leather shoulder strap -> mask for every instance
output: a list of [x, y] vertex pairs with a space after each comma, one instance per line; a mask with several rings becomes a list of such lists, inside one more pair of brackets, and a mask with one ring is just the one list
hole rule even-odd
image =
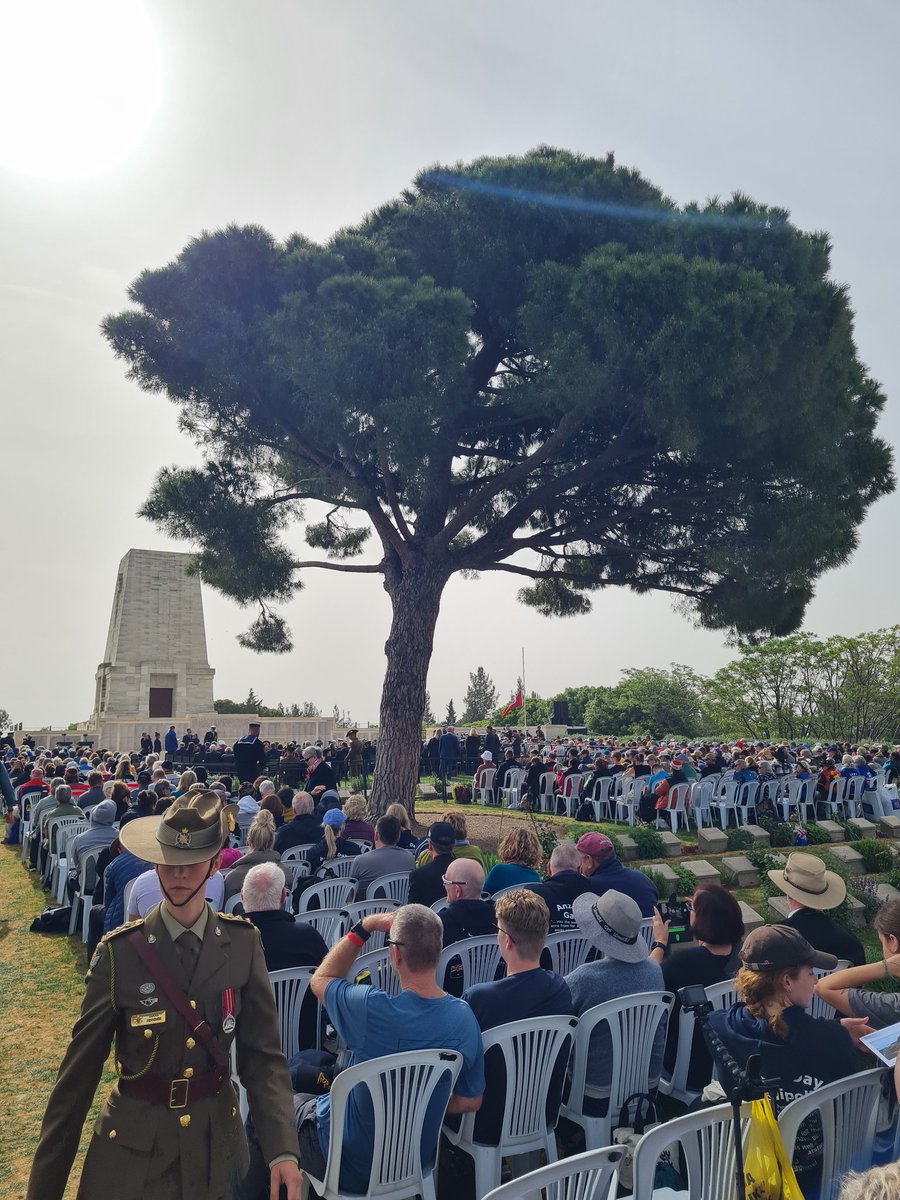
[[205, 1019], [200, 1017], [198, 1011], [192, 1008], [188, 999], [157, 953], [138, 929], [134, 930], [127, 938], [156, 982], [199, 1040], [218, 1067], [227, 1070], [228, 1062], [226, 1055], [210, 1031]]

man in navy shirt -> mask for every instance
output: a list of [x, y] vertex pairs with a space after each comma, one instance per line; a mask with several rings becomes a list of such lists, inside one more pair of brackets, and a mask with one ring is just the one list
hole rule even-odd
[[459, 741], [451, 726], [447, 726], [439, 739], [439, 767], [440, 777], [445, 780], [453, 776], [456, 760], [459, 754]]
[[581, 873], [582, 854], [573, 843], [559, 843], [552, 851], [548, 865], [547, 875], [544, 882], [524, 885], [527, 889], [539, 895], [545, 902], [549, 911], [549, 934], [578, 928], [572, 913], [572, 903], [577, 896], [593, 891], [591, 884]]
[[624, 867], [616, 856], [612, 842], [608, 837], [597, 832], [585, 833], [575, 844], [582, 857], [581, 872], [588, 882], [592, 891], [599, 895], [609, 890], [614, 890], [629, 896], [638, 903], [643, 917], [651, 917], [658, 900], [655, 886], [643, 872]]
[[[574, 1015], [575, 1008], [569, 988], [564, 979], [554, 972], [542, 970], [540, 960], [549, 928], [549, 911], [543, 898], [523, 889], [501, 895], [494, 904], [500, 954], [506, 965], [506, 978], [472, 986], [462, 995], [475, 1015], [482, 1032], [511, 1022], [557, 1015]], [[506, 1084], [505, 1065], [500, 1050], [496, 1047], [488, 1050], [485, 1057], [486, 1090], [482, 1107], [476, 1117], [474, 1135], [478, 1143], [495, 1144], [499, 1138]], [[558, 1065], [548, 1092], [548, 1120], [553, 1126], [559, 1107], [566, 1064], [563, 1058]]]

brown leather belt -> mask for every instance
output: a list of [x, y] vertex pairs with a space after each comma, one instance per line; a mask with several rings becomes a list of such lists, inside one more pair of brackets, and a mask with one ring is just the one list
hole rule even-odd
[[219, 1071], [212, 1071], [197, 1076], [168, 1079], [153, 1075], [147, 1075], [137, 1079], [119, 1079], [118, 1084], [120, 1093], [154, 1105], [159, 1105], [176, 1110], [185, 1108], [190, 1101], [205, 1099], [219, 1094], [227, 1076]]

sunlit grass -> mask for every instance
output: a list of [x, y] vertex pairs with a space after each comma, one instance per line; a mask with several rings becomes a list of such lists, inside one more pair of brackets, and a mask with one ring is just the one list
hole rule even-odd
[[[30, 922], [48, 903], [35, 874], [27, 874], [19, 860], [19, 848], [2, 846], [0, 850], [0, 995], [5, 1018], [0, 1023], [0, 1095], [7, 1118], [0, 1161], [0, 1200], [23, 1196], [45, 1106], [81, 1003], [86, 962], [85, 949], [79, 938], [29, 933]], [[82, 1159], [100, 1100], [94, 1100], [66, 1196], [74, 1199]], [[109, 1060], [99, 1095], [105, 1095], [113, 1076]]]

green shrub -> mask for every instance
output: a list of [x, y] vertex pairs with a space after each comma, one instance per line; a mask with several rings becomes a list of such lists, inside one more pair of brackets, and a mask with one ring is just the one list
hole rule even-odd
[[761, 816], [758, 824], [769, 834], [771, 847], [785, 847], [794, 845], [795, 834], [791, 825], [783, 822], [776, 822], [771, 817]]
[[804, 827], [807, 837], [807, 841], [810, 846], [830, 844], [830, 839], [828, 833], [815, 822], [808, 822]]
[[486, 876], [490, 869], [498, 862], [498, 856], [496, 852], [482, 850], [481, 855]]
[[[828, 870], [837, 874], [844, 880], [848, 887], [848, 897], [852, 892], [852, 879], [849, 870], [844, 862], [830, 851], [819, 852], [823, 862]], [[849, 928], [853, 911], [846, 897], [838, 907], [827, 910], [829, 918]]]
[[659, 900], [667, 900], [670, 893], [670, 886], [667, 880], [660, 872], [656, 871], [651, 867], [640, 868], [648, 877], [655, 886]]
[[658, 830], [648, 826], [636, 826], [631, 830], [631, 835], [637, 846], [639, 857], [650, 859], [664, 857], [666, 853], [665, 844]]
[[873, 838], [865, 838], [850, 842], [851, 847], [862, 856], [864, 868], [867, 874], [883, 873], [891, 870], [893, 866], [894, 856], [886, 844]]
[[773, 853], [770, 849], [762, 847], [753, 847], [747, 852], [746, 856], [759, 873], [760, 889], [763, 900], [767, 900], [773, 895], [782, 894], [769, 878], [767, 872], [773, 869], [783, 869], [784, 863], [782, 856]]
[[877, 883], [873, 880], [862, 877], [853, 878], [850, 888], [852, 895], [864, 905], [867, 925], [871, 922], [883, 902], [878, 898], [876, 891]]
[[748, 851], [754, 844], [754, 839], [746, 829], [738, 828], [736, 829], [729, 829], [727, 833], [727, 844], [729, 851]]
[[549, 859], [558, 842], [559, 829], [550, 822], [540, 820], [531, 815], [531, 822], [533, 830], [541, 846], [542, 856], [546, 863]]
[[677, 896], [682, 897], [688, 895], [695, 889], [697, 881], [693, 872], [687, 867], [677, 863], [673, 868], [676, 878], [676, 892]]
[[738, 879], [737, 873], [720, 861], [718, 868], [720, 875], [721, 884], [726, 887], [733, 887], [737, 885]]

